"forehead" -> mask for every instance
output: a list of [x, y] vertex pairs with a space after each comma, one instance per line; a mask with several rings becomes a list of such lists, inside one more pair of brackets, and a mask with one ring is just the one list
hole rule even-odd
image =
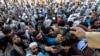
[[34, 49], [32, 48], [37, 48], [39, 46], [35, 45], [30, 48]]
[[96, 23], [100, 23], [100, 20], [96, 21], [94, 22]]
[[15, 38], [19, 38], [19, 36], [15, 35], [14, 34], [13, 39]]

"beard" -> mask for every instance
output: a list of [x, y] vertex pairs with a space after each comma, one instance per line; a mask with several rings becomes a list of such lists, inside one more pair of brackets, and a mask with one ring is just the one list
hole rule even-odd
[[21, 41], [20, 43], [16, 43], [14, 44], [18, 46], [22, 46], [22, 45]]
[[37, 52], [32, 53], [35, 55], [39, 54], [38, 53], [38, 50]]

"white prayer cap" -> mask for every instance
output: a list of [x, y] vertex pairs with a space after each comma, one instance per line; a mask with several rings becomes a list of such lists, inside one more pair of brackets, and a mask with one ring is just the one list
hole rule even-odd
[[37, 42], [33, 42], [29, 44], [29, 48], [32, 48], [34, 46], [38, 46]]

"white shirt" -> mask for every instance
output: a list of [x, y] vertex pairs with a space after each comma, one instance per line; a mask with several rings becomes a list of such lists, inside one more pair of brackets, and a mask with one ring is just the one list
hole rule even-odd
[[79, 19], [78, 21], [77, 19], [75, 22], [74, 20], [73, 27], [74, 27], [78, 26], [80, 23]]
[[53, 20], [48, 19], [44, 21], [44, 23], [45, 27], [49, 27], [51, 25], [52, 21]]
[[[67, 21], [70, 22], [68, 21], [72, 21], [73, 23], [74, 18], [79, 17], [80, 13], [73, 13], [75, 14], [71, 14], [69, 17]], [[74, 16], [76, 17], [73, 17]]]

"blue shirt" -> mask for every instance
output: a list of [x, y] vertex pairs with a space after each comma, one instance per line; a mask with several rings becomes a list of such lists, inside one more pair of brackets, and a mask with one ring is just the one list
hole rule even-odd
[[51, 37], [46, 35], [45, 36], [44, 38], [46, 42], [50, 45], [57, 45], [58, 44], [55, 37]]

